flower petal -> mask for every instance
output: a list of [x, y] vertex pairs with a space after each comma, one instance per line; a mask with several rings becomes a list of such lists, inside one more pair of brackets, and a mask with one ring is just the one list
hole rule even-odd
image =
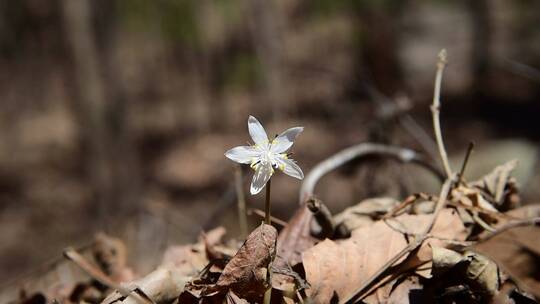
[[255, 158], [257, 158], [258, 154], [259, 154], [253, 147], [249, 146], [238, 146], [236, 147], [231, 149], [226, 152], [225, 155], [228, 158], [236, 162], [244, 164], [251, 164]]
[[302, 127], [295, 127], [286, 130], [273, 140], [270, 148], [272, 152], [277, 153], [282, 153], [286, 151], [293, 145], [294, 141], [298, 135], [302, 132], [304, 128]]
[[305, 177], [301, 169], [296, 163], [294, 160], [283, 157], [278, 159], [279, 163], [279, 168], [286, 174], [301, 180]]
[[269, 162], [265, 162], [257, 165], [253, 178], [250, 189], [250, 194], [254, 195], [260, 192], [264, 187], [272, 175], [274, 171], [270, 163]]
[[259, 145], [267, 144], [268, 142], [268, 137], [263, 127], [260, 123], [255, 117], [251, 116], [249, 116], [248, 121], [248, 130], [254, 142]]

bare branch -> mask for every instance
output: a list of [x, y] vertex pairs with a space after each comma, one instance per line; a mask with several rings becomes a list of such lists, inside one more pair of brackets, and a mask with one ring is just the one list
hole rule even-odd
[[150, 298], [143, 293], [132, 292], [132, 291], [120, 285], [115, 282], [100, 269], [96, 266], [91, 263], [74, 249], [72, 248], [68, 248], [64, 250], [64, 256], [75, 264], [91, 277], [102, 284], [110, 288], [118, 291], [121, 295], [125, 297], [132, 296], [132, 298], [137, 300], [137, 302], [144, 303], [155, 303]]
[[427, 131], [422, 128], [411, 115], [406, 114], [399, 118], [399, 122], [404, 129], [409, 133], [411, 137], [415, 139], [431, 159], [435, 162], [437, 162], [439, 158], [438, 153], [437, 146], [435, 142]]
[[469, 160], [469, 158], [474, 148], [474, 143], [472, 142], [470, 142], [468, 146], [467, 150], [462, 166], [458, 175], [458, 180], [461, 184], [463, 182], [463, 178], [465, 170]]
[[[258, 216], [264, 219], [266, 215], [265, 212], [259, 209], [253, 208], [251, 208], [247, 210], [247, 214], [251, 215], [253, 214]], [[283, 227], [285, 227], [289, 224], [287, 222], [278, 218], [274, 216], [270, 216], [270, 219], [272, 223], [279, 225]]]
[[540, 225], [540, 217], [535, 217], [531, 218], [518, 220], [509, 221], [509, 222], [497, 228], [494, 228], [493, 231], [486, 232], [485, 234], [479, 236], [478, 242], [483, 242], [488, 240], [498, 235], [499, 234], [511, 229], [519, 227], [527, 226]]
[[333, 155], [316, 165], [305, 178], [300, 191], [300, 204], [313, 195], [316, 184], [323, 176], [350, 161], [357, 158], [372, 155], [378, 155], [392, 158], [405, 163], [415, 163], [427, 169], [442, 180], [443, 178], [439, 170], [432, 166], [414, 151], [410, 149], [380, 144], [368, 143], [363, 143], [347, 148]]
[[437, 70], [435, 79], [435, 83], [433, 101], [431, 108], [433, 124], [436, 140], [441, 158], [442, 160], [444, 169], [448, 178], [453, 175], [449, 163], [447, 153], [445, 149], [441, 131], [439, 114], [441, 105], [440, 100], [440, 94], [442, 78], [442, 75], [447, 62], [447, 54], [445, 49], [440, 51], [438, 56], [439, 60], [437, 64]]

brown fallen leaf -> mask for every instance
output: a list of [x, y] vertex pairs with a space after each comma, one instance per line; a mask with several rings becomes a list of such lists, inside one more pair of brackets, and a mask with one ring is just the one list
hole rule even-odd
[[453, 275], [460, 278], [460, 283], [465, 286], [478, 297], [482, 297], [486, 300], [490, 299], [498, 293], [504, 278], [495, 262], [483, 255], [473, 251], [467, 251], [461, 253], [445, 248], [433, 247], [433, 276], [440, 279], [446, 273], [452, 272]]
[[231, 290], [242, 295], [245, 299], [259, 298], [263, 295], [267, 287], [267, 270], [276, 253], [276, 248], [277, 230], [272, 226], [263, 223], [250, 234], [242, 246], [226, 266], [216, 284], [217, 289], [222, 290]]
[[471, 188], [463, 186], [458, 187], [453, 189], [451, 193], [452, 201], [459, 202], [465, 206], [475, 207], [490, 213], [492, 212], [494, 213], [498, 212], [496, 208], [492, 205], [484, 198], [479, 190], [475, 188]]
[[310, 223], [313, 217], [311, 212], [304, 202], [295, 213], [286, 226], [280, 233], [277, 240], [277, 255], [276, 264], [282, 259], [285, 263], [294, 266], [302, 261], [301, 253], [310, 248], [317, 242], [317, 239], [311, 236], [310, 231]]
[[161, 266], [168, 269], [174, 269], [178, 272], [186, 276], [196, 276], [209, 262], [207, 258], [204, 244], [200, 244], [171, 246], [165, 252]]
[[[304, 202], [297, 210], [284, 229], [280, 233], [277, 240], [277, 254], [274, 262], [273, 263], [273, 267], [279, 269], [289, 269], [290, 266], [294, 266], [302, 261], [301, 253], [312, 247], [318, 240], [310, 235], [310, 226], [313, 215]], [[272, 276], [272, 286], [277, 289], [283, 290], [286, 286], [295, 281], [293, 277], [286, 275], [277, 273]]]
[[[451, 208], [445, 208], [441, 213], [437, 219], [430, 234], [432, 237], [427, 239], [419, 249], [416, 254], [408, 259], [407, 263], [410, 268], [414, 268], [432, 260], [432, 247], [437, 246], [442, 247], [446, 247], [453, 242], [460, 242], [466, 240], [469, 234], [469, 230], [464, 225], [457, 211]], [[399, 231], [414, 235], [419, 235], [430, 221], [433, 215], [417, 215], [403, 214], [401, 216], [387, 220], [388, 223]]]
[[[489, 173], [477, 181], [471, 183], [471, 186], [481, 190], [486, 194], [490, 195], [496, 208], [500, 210], [507, 210], [516, 207], [514, 201], [507, 199], [517, 192], [516, 184], [514, 180], [512, 180], [510, 176], [512, 172], [516, 167], [519, 161], [515, 160], [511, 160], [504, 164], [496, 167]], [[504, 191], [509, 190], [511, 191]]]
[[[403, 232], [414, 235], [420, 233], [430, 222], [432, 215], [401, 215], [391, 220], [397, 227], [393, 228], [383, 221], [378, 221], [370, 226], [354, 230], [350, 239], [339, 241], [325, 240], [303, 253], [303, 261], [307, 280], [311, 287], [307, 292], [308, 296], [316, 303], [329, 303], [335, 292], [339, 300], [352, 293], [376, 272], [389, 260], [407, 246], [407, 242]], [[448, 243], [444, 240], [464, 240], [468, 233], [455, 210], [448, 208], [441, 212], [431, 232], [431, 237], [424, 242], [413, 259], [407, 259], [408, 267], [414, 268], [431, 260], [431, 246], [438, 246], [445, 247]], [[397, 264], [403, 261], [402, 258]]]
[[500, 285], [501, 278], [500, 280], [499, 270], [496, 264], [490, 259], [480, 254], [470, 251], [466, 251], [463, 255], [469, 262], [466, 273], [466, 277], [469, 281], [474, 282], [474, 288], [487, 295], [492, 296], [498, 292]]
[[[383, 284], [375, 289], [376, 290], [362, 299], [362, 303], [370, 304], [391, 303], [389, 302], [398, 303], [408, 303], [409, 292], [413, 289], [417, 289], [422, 286], [418, 283], [418, 276], [414, 276], [406, 277], [403, 281], [401, 275], [400, 277], [391, 279], [387, 281]], [[416, 284], [412, 284], [414, 280]]]
[[432, 249], [432, 260], [433, 264], [432, 272], [433, 270], [433, 275], [437, 275], [449, 270], [459, 263], [464, 261], [465, 259], [463, 255], [453, 250], [448, 249], [443, 247], [433, 246]]
[[343, 225], [350, 231], [372, 224], [374, 220], [390, 211], [395, 206], [400, 202], [392, 198], [383, 197], [381, 198], [372, 198], [364, 200], [354, 206], [347, 208], [339, 214], [335, 215], [334, 220], [336, 225]]
[[474, 246], [474, 250], [479, 252], [494, 260], [516, 283], [520, 288], [529, 293], [534, 294], [535, 297], [540, 298], [540, 279], [539, 281], [540, 272], [537, 267], [531, 267], [531, 265], [536, 265], [540, 257], [540, 247], [537, 240], [540, 239], [540, 228], [536, 227], [518, 227], [504, 232]]
[[390, 295], [386, 301], [387, 304], [400, 304], [419, 303], [414, 299], [414, 295], [410, 291], [422, 289], [422, 285], [419, 281], [419, 277], [415, 276], [411, 276], [406, 278], [400, 282], [396, 282]]
[[[171, 246], [165, 251], [161, 265], [156, 270], [137, 280], [122, 285], [128, 291], [141, 290], [144, 295], [155, 302], [165, 302], [173, 300], [181, 294], [186, 284], [199, 274], [209, 262], [207, 255], [207, 250], [206, 241], [214, 245], [219, 243], [224, 233], [224, 229], [219, 227], [208, 232], [207, 237], [201, 237], [198, 243], [189, 245]], [[115, 291], [108, 296], [102, 303], [141, 303], [138, 299], [133, 296], [126, 297], [125, 294]]]
[[207, 260], [214, 262], [222, 268], [224, 267], [224, 263], [230, 259], [230, 258], [236, 251], [235, 249], [224, 246], [220, 246], [221, 243], [226, 231], [224, 227], [218, 227], [213, 229], [206, 233], [202, 232], [199, 237], [199, 243], [205, 244], [204, 245]]
[[[161, 267], [142, 278], [133, 282], [128, 283], [123, 286], [132, 292], [126, 297], [116, 291], [109, 295], [102, 303], [103, 304], [121, 303], [124, 304], [157, 303], [167, 303], [178, 297], [183, 290], [185, 285], [191, 278], [184, 275], [177, 269], [171, 268], [169, 269]], [[144, 301], [145, 297], [149, 300]]]

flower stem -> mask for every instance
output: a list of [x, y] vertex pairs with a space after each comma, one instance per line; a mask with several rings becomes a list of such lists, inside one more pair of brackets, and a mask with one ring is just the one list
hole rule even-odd
[[266, 185], [266, 189], [265, 206], [265, 224], [270, 225], [271, 225], [270, 206], [270, 201], [271, 183], [271, 179], [269, 179]]
[[243, 238], [247, 238], [247, 225], [246, 204], [244, 194], [242, 187], [242, 170], [239, 164], [235, 169], [235, 185], [237, 197], [237, 202], [239, 221], [241, 234]]

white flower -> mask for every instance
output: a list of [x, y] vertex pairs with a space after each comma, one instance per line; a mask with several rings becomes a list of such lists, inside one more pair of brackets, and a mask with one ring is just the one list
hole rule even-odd
[[226, 157], [236, 162], [243, 164], [250, 164], [255, 171], [251, 185], [250, 191], [252, 195], [259, 193], [264, 187], [274, 172], [274, 168], [278, 168], [286, 174], [299, 179], [303, 179], [304, 175], [300, 167], [293, 160], [288, 158], [286, 151], [290, 149], [299, 133], [303, 131], [303, 127], [296, 127], [288, 129], [272, 140], [269, 140], [267, 135], [263, 127], [255, 117], [249, 115], [248, 124], [248, 130], [255, 144], [251, 146], [239, 146], [229, 150], [225, 154]]

